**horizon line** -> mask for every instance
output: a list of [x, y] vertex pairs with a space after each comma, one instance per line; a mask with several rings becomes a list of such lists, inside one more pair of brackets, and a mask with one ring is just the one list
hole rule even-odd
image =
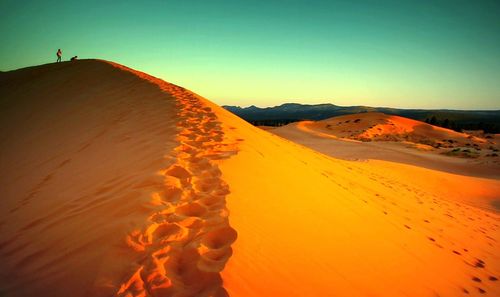
[[[412, 110], [418, 110], [441, 111], [496, 111], [500, 112], [500, 107], [497, 109], [471, 109], [449, 108], [424, 108], [396, 107], [380, 106], [358, 105], [338, 105], [330, 102], [318, 103], [310, 104], [312, 103], [285, 102], [278, 104], [271, 106], [272, 105], [264, 106], [260, 106], [253, 104], [244, 106], [242, 105], [235, 105], [221, 104], [221, 106], [229, 106], [243, 108], [255, 107], [263, 109], [266, 108], [270, 108], [279, 107], [283, 105], [290, 104], [295, 104], [307, 106], [327, 105], [331, 105], [339, 107], [356, 107], [379, 108], [395, 109]], [[216, 99], [213, 100], [216, 101]]]

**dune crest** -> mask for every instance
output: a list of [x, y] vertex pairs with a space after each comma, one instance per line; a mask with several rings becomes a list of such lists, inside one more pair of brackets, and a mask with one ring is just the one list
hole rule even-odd
[[229, 187], [221, 178], [221, 173], [214, 160], [223, 160], [238, 152], [236, 144], [226, 141], [219, 121], [211, 109], [196, 95], [182, 88], [139, 73], [139, 77], [153, 82], [177, 100], [179, 109], [177, 126], [181, 129], [177, 137], [179, 144], [172, 157], [177, 161], [160, 173], [165, 178], [164, 190], [152, 194], [152, 203], [163, 208], [152, 213], [148, 219], [149, 223], [141, 230], [134, 230], [127, 236], [127, 244], [141, 255], [142, 260], [130, 278], [122, 284], [118, 292], [118, 296], [204, 296], [228, 296], [222, 285], [221, 272], [232, 253], [231, 244], [236, 240], [237, 232], [229, 226], [225, 197], [229, 192]]

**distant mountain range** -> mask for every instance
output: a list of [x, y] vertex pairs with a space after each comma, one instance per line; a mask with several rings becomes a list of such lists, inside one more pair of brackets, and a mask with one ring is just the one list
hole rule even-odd
[[332, 104], [322, 104], [310, 105], [294, 103], [287, 103], [273, 107], [261, 108], [253, 106], [243, 108], [238, 106], [222, 106], [226, 109], [255, 125], [260, 125], [277, 126], [301, 120], [321, 120], [336, 116], [349, 114], [369, 112], [381, 112], [387, 114], [402, 116], [421, 121], [425, 121], [435, 125], [453, 129], [459, 131], [463, 129], [472, 130], [483, 130], [488, 133], [500, 133], [500, 110], [451, 110], [443, 109], [437, 110], [415, 109], [401, 109], [382, 107], [352, 106], [339, 106]]

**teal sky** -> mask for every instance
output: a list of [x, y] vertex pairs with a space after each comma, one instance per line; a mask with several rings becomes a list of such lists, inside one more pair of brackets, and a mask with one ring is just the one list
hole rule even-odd
[[55, 61], [55, 51], [61, 47], [65, 60], [76, 54], [81, 58], [97, 58], [115, 61], [183, 86], [219, 104], [271, 106], [287, 102], [382, 106], [416, 108], [500, 109], [500, 1], [335, 1], [331, 0], [249, 1], [204, 0], [176, 1], [38, 1], [0, 0], [0, 70], [4, 71]]

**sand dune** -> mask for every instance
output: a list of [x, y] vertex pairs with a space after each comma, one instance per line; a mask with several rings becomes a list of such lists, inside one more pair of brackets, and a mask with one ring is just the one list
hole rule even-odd
[[337, 117], [318, 122], [306, 121], [291, 124], [281, 127], [267, 130], [272, 133], [309, 147], [331, 156], [348, 160], [364, 160], [375, 159], [407, 164], [455, 174], [486, 178], [500, 179], [500, 158], [497, 153], [500, 146], [497, 137], [486, 138], [460, 133], [413, 120], [395, 116], [391, 116], [380, 113], [363, 113]]
[[475, 163], [487, 164], [499, 168], [500, 164], [498, 135], [472, 132], [468, 133], [462, 133], [403, 117], [383, 114], [384, 113], [369, 112], [335, 117], [318, 122], [306, 121], [296, 124], [297, 128], [318, 136], [344, 140], [352, 140], [366, 142], [391, 142], [404, 144], [404, 147], [414, 148], [421, 151], [433, 152], [450, 156], [474, 159]]
[[[383, 162], [351, 162], [332, 158], [254, 127], [212, 103], [182, 88], [119, 65], [102, 61], [85, 60], [77, 62], [47, 65], [0, 74], [1, 150], [0, 259], [3, 267], [0, 273], [0, 294], [6, 296], [398, 296], [493, 296], [500, 295], [499, 214], [485, 207], [500, 191], [499, 182], [491, 184], [477, 200], [469, 201], [441, 183], [424, 179], [430, 174], [419, 167], [411, 173]], [[478, 185], [464, 179], [463, 190], [470, 186], [469, 196], [479, 192]]]
[[443, 146], [455, 143], [487, 144], [488, 140], [483, 138], [466, 134], [407, 118], [375, 112], [362, 113], [340, 116], [316, 122], [305, 122], [301, 125], [316, 130], [338, 137], [364, 141], [403, 140], [431, 145], [439, 144]]

